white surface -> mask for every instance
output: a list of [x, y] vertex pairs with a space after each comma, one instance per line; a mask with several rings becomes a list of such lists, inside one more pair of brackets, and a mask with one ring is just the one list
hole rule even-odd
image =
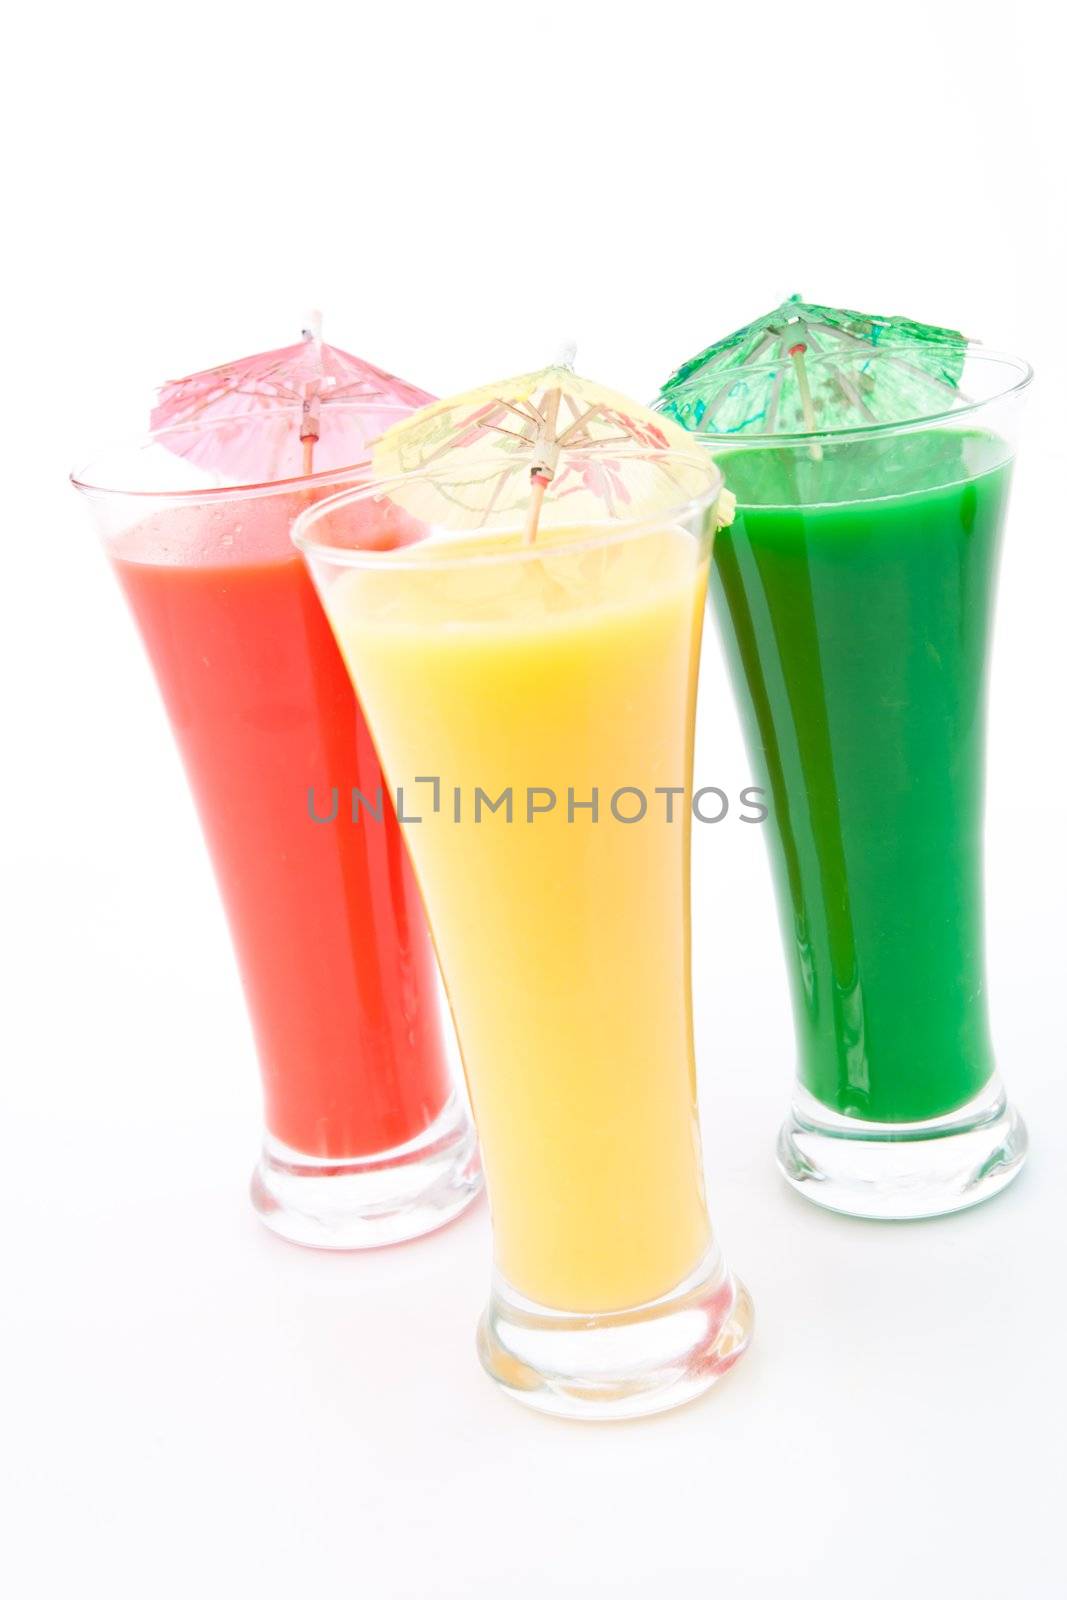
[[[1053, 1596], [1061, 1569], [1064, 1170], [1063, 532], [1064, 254], [1062, 83], [1044, 6], [508, 6], [122, 6], [23, 8], [7, 41], [4, 148], [14, 168], [5, 303], [4, 819], [3, 1319], [0, 1565], [11, 1595], [408, 1597], [587, 1596]], [[1039, 366], [1003, 571], [991, 728], [990, 971], [1001, 1068], [1032, 1126], [1033, 1158], [1018, 1185], [986, 1208], [931, 1225], [869, 1226], [816, 1213], [775, 1178], [770, 1152], [791, 1075], [790, 1031], [760, 830], [728, 825], [700, 832], [696, 961], [706, 1141], [714, 1219], [757, 1304], [757, 1339], [743, 1364], [707, 1401], [654, 1422], [584, 1430], [522, 1413], [481, 1379], [472, 1338], [489, 1266], [485, 1208], [434, 1239], [366, 1258], [316, 1257], [271, 1239], [244, 1198], [258, 1124], [256, 1073], [223, 926], [190, 805], [146, 664], [64, 471], [102, 435], [138, 426], [155, 381], [292, 337], [308, 304], [325, 306], [327, 335], [440, 392], [542, 363], [570, 335], [588, 374], [646, 396], [676, 361], [798, 288], [815, 298], [955, 324]], [[714, 645], [709, 649], [701, 773], [734, 792], [748, 776]]]

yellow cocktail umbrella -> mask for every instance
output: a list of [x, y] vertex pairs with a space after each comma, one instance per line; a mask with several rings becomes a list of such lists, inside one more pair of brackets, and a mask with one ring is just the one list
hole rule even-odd
[[385, 432], [372, 452], [375, 475], [386, 480], [414, 473], [427, 474], [390, 490], [392, 498], [427, 521], [451, 528], [488, 527], [519, 512], [525, 516], [525, 542], [533, 542], [541, 520], [572, 523], [648, 514], [698, 496], [706, 484], [706, 462], [692, 434], [667, 418], [573, 372], [569, 358], [557, 364], [429, 404]]

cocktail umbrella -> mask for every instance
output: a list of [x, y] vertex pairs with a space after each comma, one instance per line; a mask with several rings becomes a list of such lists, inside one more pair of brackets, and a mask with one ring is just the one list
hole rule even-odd
[[968, 343], [961, 333], [896, 317], [874, 316], [808, 304], [795, 295], [773, 311], [714, 344], [681, 366], [663, 385], [657, 410], [693, 431], [716, 434], [793, 434], [892, 423], [951, 409], [959, 398], [958, 386]]
[[[526, 543], [534, 540], [548, 497], [555, 513], [571, 522], [652, 509], [698, 493], [700, 450], [682, 426], [572, 371], [572, 351], [553, 366], [491, 384], [429, 405], [388, 429], [373, 451], [375, 476], [389, 479], [433, 468], [433, 474], [394, 488], [391, 496], [411, 512], [450, 528], [483, 528], [519, 511], [524, 517]], [[691, 479], [678, 453], [694, 463]]]
[[153, 430], [181, 427], [166, 438], [171, 450], [236, 482], [272, 481], [345, 467], [358, 457], [361, 449], [403, 414], [433, 399], [427, 392], [322, 341], [320, 314], [312, 313], [300, 344], [244, 358], [163, 385], [150, 419]]

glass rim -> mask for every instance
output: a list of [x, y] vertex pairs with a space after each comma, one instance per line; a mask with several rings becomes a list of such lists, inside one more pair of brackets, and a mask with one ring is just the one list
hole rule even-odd
[[[371, 465], [370, 441], [361, 446], [361, 452], [344, 465], [309, 474], [298, 474], [290, 477], [181, 488], [134, 488], [93, 480], [105, 475], [95, 469], [113, 457], [132, 460], [138, 452], [157, 444], [168, 450], [168, 440], [195, 434], [207, 434], [239, 424], [266, 425], [280, 417], [291, 416], [295, 426], [303, 413], [300, 403], [281, 403], [261, 412], [239, 412], [205, 421], [188, 420], [138, 435], [127, 435], [95, 450], [83, 467], [73, 469], [68, 475], [73, 487], [88, 496], [119, 497], [142, 501], [161, 500], [170, 504], [195, 503], [212, 500], [255, 498], [343, 480], [354, 471]], [[358, 399], [343, 401], [323, 401], [322, 412], [373, 412], [389, 419], [388, 426], [413, 414], [413, 408], [401, 404], [389, 405]], [[179, 451], [171, 451], [176, 461], [183, 459]]]
[[[1022, 394], [1034, 379], [1034, 369], [1025, 359], [975, 344], [967, 347], [968, 357], [1010, 369], [1015, 378], [992, 394], [948, 409], [894, 422], [861, 424], [853, 428], [827, 428], [805, 431], [772, 433], [758, 430], [727, 432], [686, 428], [693, 438], [718, 447], [755, 448], [803, 446], [818, 443], [856, 442], [915, 431], [969, 416], [986, 408]], [[684, 397], [698, 386], [695, 378], [667, 395], [661, 394], [652, 405], [657, 414], [666, 415], [673, 399]], [[776, 370], [782, 363], [774, 361], [733, 369], [738, 377]], [[873, 348], [864, 358], [880, 357], [891, 358], [895, 352]], [[820, 356], [812, 356], [810, 365], [832, 356], [839, 358], [840, 352], [825, 352]]]
[[[650, 532], [714, 506], [725, 488], [724, 474], [716, 462], [679, 449], [647, 453], [683, 462], [707, 475], [708, 485], [704, 493], [661, 505], [657, 510], [627, 519], [606, 516], [602, 519], [576, 518], [576, 526], [591, 529], [591, 535], [561, 544], [531, 544], [505, 550], [451, 549], [445, 540], [434, 547], [439, 553], [431, 564], [415, 553], [425, 547], [426, 540], [385, 550], [322, 543], [308, 533], [313, 524], [349, 504], [388, 497], [388, 492], [400, 485], [421, 481], [454, 481], [446, 470], [426, 469], [357, 484], [308, 506], [294, 519], [289, 538], [305, 558], [321, 560], [326, 565], [367, 570], [399, 569], [424, 571], [476, 565], [498, 565], [604, 548]], [[520, 531], [524, 524], [525, 508], [516, 512], [513, 524], [447, 530], [453, 540], [474, 539], [495, 533]], [[402, 499], [391, 501], [401, 511], [405, 510]], [[432, 519], [424, 519], [428, 529], [436, 525]]]

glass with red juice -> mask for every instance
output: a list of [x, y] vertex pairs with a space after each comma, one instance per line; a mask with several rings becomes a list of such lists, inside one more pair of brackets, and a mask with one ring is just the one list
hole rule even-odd
[[[74, 477], [92, 505], [112, 563], [143, 638], [182, 755], [227, 914], [252, 1024], [262, 1077], [266, 1131], [251, 1190], [255, 1208], [269, 1228], [298, 1243], [337, 1248], [373, 1246], [416, 1236], [449, 1221], [480, 1188], [474, 1133], [450, 1063], [451, 1036], [421, 902], [389, 794], [351, 682], [289, 531], [294, 517], [318, 499], [361, 480], [358, 407], [353, 409], [354, 467], [305, 478], [250, 485], [219, 483], [189, 458], [180, 428], [156, 434], [131, 450], [115, 452]], [[367, 533], [388, 547], [406, 538], [396, 518]]]

